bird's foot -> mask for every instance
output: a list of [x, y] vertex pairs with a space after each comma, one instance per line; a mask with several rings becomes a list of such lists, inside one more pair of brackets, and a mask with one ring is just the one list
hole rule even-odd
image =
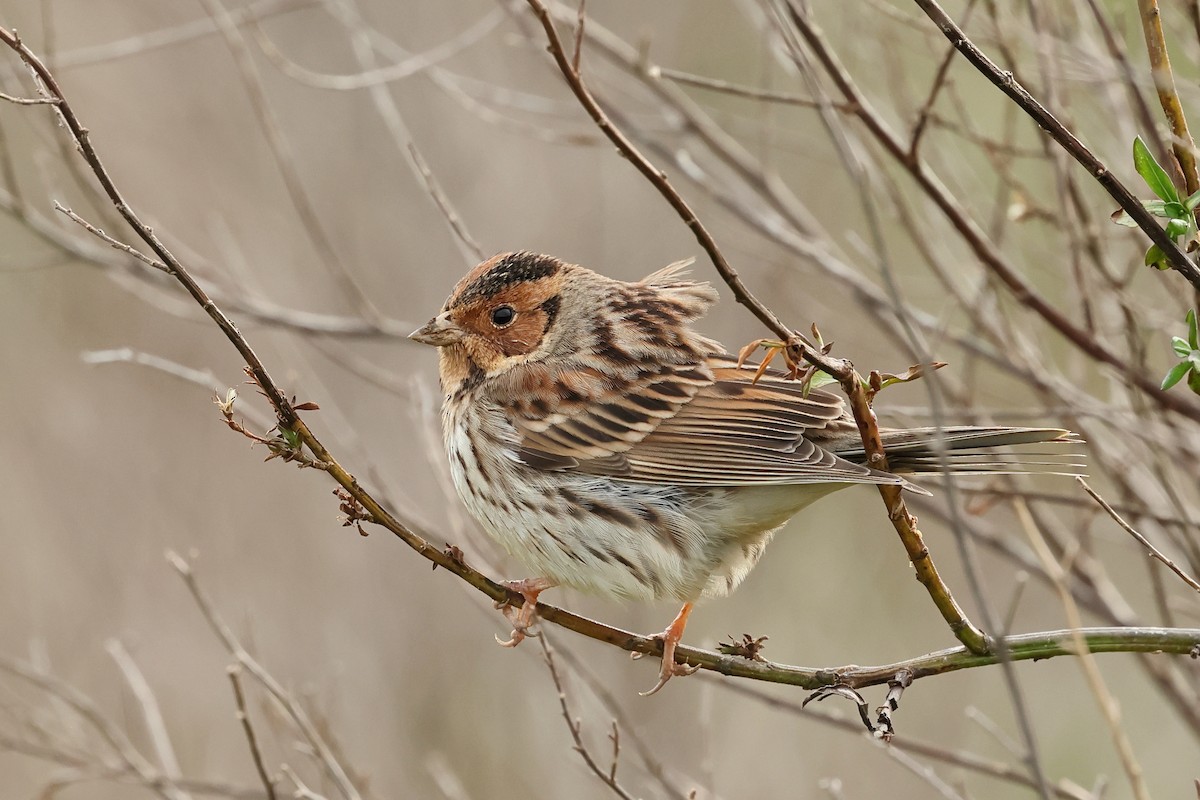
[[693, 674], [700, 669], [699, 665], [678, 664], [675, 660], [675, 654], [677, 646], [681, 640], [688, 617], [693, 607], [692, 603], [687, 602], [667, 629], [653, 638], [662, 640], [663, 644], [662, 662], [658, 681], [653, 688], [648, 691], [639, 693], [643, 696], [650, 696], [661, 690], [671, 678], [678, 676], [685, 676]]
[[514, 606], [511, 597], [496, 602], [495, 607], [501, 610], [505, 617], [513, 626], [509, 640], [503, 640], [496, 636], [497, 643], [504, 647], [515, 647], [528, 636], [533, 635], [528, 630], [537, 622], [537, 598], [542, 591], [555, 585], [552, 580], [540, 578], [502, 582], [506, 588], [522, 597], [523, 603], [519, 608]]

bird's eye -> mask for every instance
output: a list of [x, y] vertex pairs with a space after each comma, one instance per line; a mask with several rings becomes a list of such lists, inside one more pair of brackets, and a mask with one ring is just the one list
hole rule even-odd
[[491, 316], [491, 320], [496, 327], [504, 327], [512, 323], [516, 315], [515, 311], [511, 306], [503, 305], [493, 309]]

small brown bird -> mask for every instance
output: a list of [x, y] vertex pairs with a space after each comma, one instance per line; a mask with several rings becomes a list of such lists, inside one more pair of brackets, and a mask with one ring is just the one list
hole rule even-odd
[[[455, 487], [470, 512], [507, 552], [530, 568], [535, 577], [506, 583], [526, 600], [521, 610], [504, 609], [514, 628], [506, 647], [519, 644], [531, 624], [539, 592], [557, 585], [623, 598], [676, 598], [684, 607], [663, 634], [663, 661], [655, 693], [674, 675], [695, 671], [673, 660], [689, 614], [698, 598], [728, 595], [747, 575], [778, 528], [814, 500], [854, 484], [896, 484], [923, 492], [900, 476], [868, 468], [857, 429], [839, 397], [768, 371], [758, 380], [718, 343], [690, 327], [719, 298], [710, 284], [683, 279], [685, 263], [672, 265], [630, 284], [548, 256], [521, 252], [497, 255], [476, 267], [457, 284], [441, 312], [409, 338], [439, 348], [443, 431]], [[982, 451], [993, 446], [1067, 441], [1068, 432], [1057, 428], [949, 427], [939, 432], [948, 470], [957, 473], [1023, 472], [1021, 462]], [[933, 428], [882, 431], [891, 466], [899, 472], [941, 472]]]

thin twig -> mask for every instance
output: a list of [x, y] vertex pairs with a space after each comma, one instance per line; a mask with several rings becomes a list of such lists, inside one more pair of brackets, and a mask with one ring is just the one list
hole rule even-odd
[[171, 270], [163, 262], [146, 255], [132, 246], [117, 240], [107, 234], [102, 230], [81, 217], [71, 209], [56, 201], [53, 205], [56, 209], [81, 226], [90, 233], [106, 242], [115, 249], [125, 252], [151, 267], [169, 274]]
[[[879, 144], [903, 166], [971, 248], [979, 259], [1012, 293], [1019, 302], [1033, 311], [1083, 353], [1114, 368], [1157, 404], [1200, 422], [1200, 406], [1181, 395], [1163, 391], [1157, 380], [1150, 378], [1077, 325], [1055, 306], [997, 249], [977, 223], [966, 214], [963, 203], [953, 196], [923, 159], [908, 160], [906, 144], [874, 109], [837, 58], [816, 26], [805, 16], [795, 12], [793, 7], [792, 19], [845, 100], [857, 106], [856, 114]], [[1141, 216], [1150, 216], [1138, 201], [1134, 199]], [[1151, 216], [1150, 225], [1166, 238]], [[1199, 281], [1200, 269], [1191, 264]], [[1114, 177], [1105, 171], [1106, 180], [1115, 181]], [[1192, 263], [1175, 247], [1187, 264]], [[966, 35], [958, 31], [964, 42]]]
[[917, 4], [938, 27], [959, 52], [985, 77], [1009, 97], [1079, 163], [1083, 166], [1166, 256], [1170, 266], [1191, 283], [1194, 288], [1200, 291], [1200, 268], [1179, 248], [1142, 204], [1089, 148], [1085, 145], [1019, 83], [1011, 73], [1001, 69], [969, 39], [959, 26], [953, 21], [936, 0], [914, 0]]
[[[152, 30], [104, 43], [85, 46], [59, 53], [54, 60], [56, 69], [76, 68], [115, 61], [182, 44], [217, 32], [217, 25], [208, 15], [176, 25]], [[243, 7], [231, 9], [230, 14], [234, 24], [240, 26], [253, 21], [286, 14], [320, 5], [323, 0], [257, 0]]]
[[[377, 112], [391, 135], [396, 146], [405, 156], [410, 167], [420, 179], [427, 192], [460, 244], [479, 262], [484, 258], [483, 248], [471, 234], [446, 194], [420, 150], [412, 139], [396, 101], [386, 86], [372, 85], [368, 90]], [[366, 24], [355, 4], [347, 0], [330, 6], [339, 13], [342, 23], [351, 31], [353, 50], [361, 68], [366, 71], [373, 69], [376, 63], [376, 56]]]
[[957, 791], [948, 783], [937, 775], [931, 767], [920, 763], [902, 750], [893, 749], [889, 747], [885, 750], [892, 759], [907, 769], [931, 787], [936, 794], [948, 800], [967, 800], [964, 796]]
[[286, 189], [291, 204], [302, 224], [303, 230], [319, 256], [319, 261], [366, 320], [377, 325], [386, 324], [386, 318], [377, 308], [368, 293], [344, 262], [342, 255], [333, 242], [301, 178], [295, 154], [263, 85], [262, 78], [251, 56], [248, 43], [222, 0], [200, 0], [222, 35], [238, 69], [253, 110]]
[[1082, 477], [1075, 478], [1086, 493], [1092, 497], [1119, 526], [1133, 537], [1148, 550], [1150, 556], [1160, 561], [1185, 582], [1191, 588], [1200, 592], [1200, 583], [1184, 571], [1156, 547], [1143, 535], [1126, 522], [1114, 508], [1110, 505], [1094, 490], [1087, 483]]
[[55, 106], [78, 148], [113, 205], [135, 232], [169, 268], [171, 273], [221, 329], [239, 351], [258, 379], [272, 404], [278, 409], [283, 423], [287, 424], [296, 419], [295, 413], [286, 397], [275, 385], [257, 355], [230, 320], [213, 302], [191, 275], [131, 208], [115, 185], [91, 143], [89, 131], [82, 125], [54, 76], [35, 54], [14, 33], [0, 26], [0, 40], [16, 52], [42, 81], [48, 93], [61, 101]]
[[1197, 170], [1195, 144], [1190, 133], [1183, 108], [1176, 88], [1163, 30], [1158, 0], [1138, 0], [1138, 8], [1151, 68], [1151, 73], [1160, 103], [1172, 132], [1171, 147], [1184, 178], [1187, 195], [1200, 190], [1200, 175]]
[[[1035, 790], [1036, 784], [1025, 769], [982, 757], [968, 751], [950, 750], [905, 736], [894, 738], [887, 748], [903, 750], [966, 770]], [[825, 725], [856, 735], [862, 735], [863, 726], [858, 720], [821, 709], [814, 704], [804, 706], [801, 702], [775, 696], [759, 686], [720, 681], [721, 688], [738, 696], [752, 699], [769, 708], [809, 719], [814, 719]], [[1090, 796], [1071, 791], [1061, 786], [1052, 786], [1051, 793], [1062, 800], [1096, 800]]]
[[[119, 640], [111, 639], [106, 644], [106, 648], [120, 669], [142, 712], [143, 720], [152, 743], [164, 776], [171, 781], [176, 782], [183, 776], [163, 717], [156, 697], [144, 675], [129, 652]], [[181, 791], [180, 797], [190, 800], [190, 796]]]
[[0, 100], [19, 105], [57, 104], [59, 102], [56, 98], [50, 97], [34, 97], [30, 98], [11, 95], [0, 91]]
[[[677, 83], [708, 89], [726, 94], [757, 100], [782, 103], [810, 108], [821, 108], [821, 101], [807, 96], [794, 93], [763, 89], [735, 83], [721, 79], [712, 78], [661, 66], [654, 66], [648, 69], [650, 77], [667, 79]], [[851, 110], [847, 104], [833, 104], [834, 108], [843, 112]]]
[[611, 768], [606, 771], [596, 760], [582, 739], [580, 720], [573, 717], [568, 701], [565, 686], [556, 667], [553, 651], [547, 640], [546, 635], [537, 637], [541, 645], [545, 661], [555, 687], [562, 715], [566, 723], [576, 750], [593, 773], [619, 797], [625, 800], [634, 800], [633, 796], [616, 780], [617, 756], [619, 749], [615, 735], [616, 728], [614, 723], [614, 754]]
[[36, 686], [64, 703], [97, 732], [104, 743], [120, 760], [124, 770], [137, 776], [144, 785], [167, 800], [186, 800], [185, 795], [174, 782], [157, 771], [153, 766], [137, 749], [124, 732], [103, 715], [90, 698], [71, 685], [26, 663], [0, 656], [0, 672], [6, 672]]
[[633, 724], [605, 683], [591, 672], [587, 666], [586, 661], [559, 642], [556, 645], [556, 653], [588, 687], [594, 696], [614, 719], [614, 724], [619, 724], [625, 728], [627, 738], [640, 758], [644, 768], [658, 783], [663, 792], [675, 800], [688, 800], [684, 790], [670, 781], [663, 765], [644, 738], [638, 734], [637, 726]]
[[574, 36], [573, 53], [571, 61], [573, 71], [579, 75], [582, 55], [586, 18], [586, 0], [579, 0], [577, 19]]
[[[915, 159], [918, 154], [922, 138], [930, 119], [932, 110], [942, 90], [947, 84], [947, 77], [956, 51], [952, 47], [944, 55], [936, 70], [925, 100], [919, 110], [917, 120], [913, 127], [908, 148], [909, 158]], [[966, 26], [975, 7], [976, 0], [969, 0], [963, 14], [963, 25]]]
[[1068, 624], [1072, 626], [1072, 647], [1077, 650], [1079, 656], [1078, 663], [1097, 701], [1122, 765], [1129, 780], [1135, 797], [1139, 800], [1149, 800], [1150, 795], [1145, 784], [1143, 771], [1133, 752], [1126, 730], [1122, 727], [1119, 706], [1107, 688], [1088, 644], [1078, 631], [1082, 623], [1078, 607], [1068, 588], [1066, 572], [1051, 552], [1037, 525], [1029, 514], [1027, 506], [1019, 500], [1014, 503], [1018, 516], [1034, 549], [1046, 570], [1054, 580]]
[[579, 73], [573, 69], [547, 8], [540, 0], [528, 0], [546, 34], [550, 52], [580, 104], [604, 134], [667, 201], [693, 233], [719, 273], [733, 292], [737, 301], [748, 308], [764, 325], [784, 341], [794, 338], [793, 332], [769, 309], [750, 292], [736, 271], [725, 258], [715, 239], [671, 183], [666, 174], [653, 165], [637, 148], [627, 136], [615, 126], [584, 84]]
[[280, 769], [292, 782], [296, 788], [292, 796], [298, 800], [328, 800], [324, 796], [315, 792], [303, 782], [290, 766], [283, 764]]
[[276, 800], [275, 781], [268, 773], [253, 725], [248, 712], [243, 689], [240, 678], [241, 670], [240, 664], [228, 667], [227, 674], [231, 683], [235, 699], [237, 718], [243, 728], [254, 765], [257, 773], [264, 788], [268, 800]]
[[211, 601], [199, 585], [191, 564], [175, 552], [169, 550], [166, 555], [168, 561], [181, 576], [200, 612], [232, 657], [254, 677], [283, 708], [313, 751], [329, 779], [346, 800], [361, 800], [361, 795], [305, 710], [297, 701], [240, 643], [232, 631], [216, 611]]
[[288, 58], [256, 24], [251, 24], [251, 31], [260, 50], [279, 71], [303, 85], [325, 90], [350, 91], [389, 84], [420, 73], [468, 48], [492, 32], [503, 18], [502, 9], [493, 9], [448, 41], [422, 52], [411, 55], [398, 62], [384, 66], [373, 65], [353, 74], [340, 75], [321, 73], [309, 69]]

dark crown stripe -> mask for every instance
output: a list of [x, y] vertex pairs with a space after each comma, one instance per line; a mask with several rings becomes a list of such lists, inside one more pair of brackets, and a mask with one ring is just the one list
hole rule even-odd
[[470, 284], [460, 296], [460, 300], [492, 297], [513, 284], [540, 279], [556, 274], [563, 264], [560, 260], [550, 256], [521, 251], [503, 256], [486, 272]]

